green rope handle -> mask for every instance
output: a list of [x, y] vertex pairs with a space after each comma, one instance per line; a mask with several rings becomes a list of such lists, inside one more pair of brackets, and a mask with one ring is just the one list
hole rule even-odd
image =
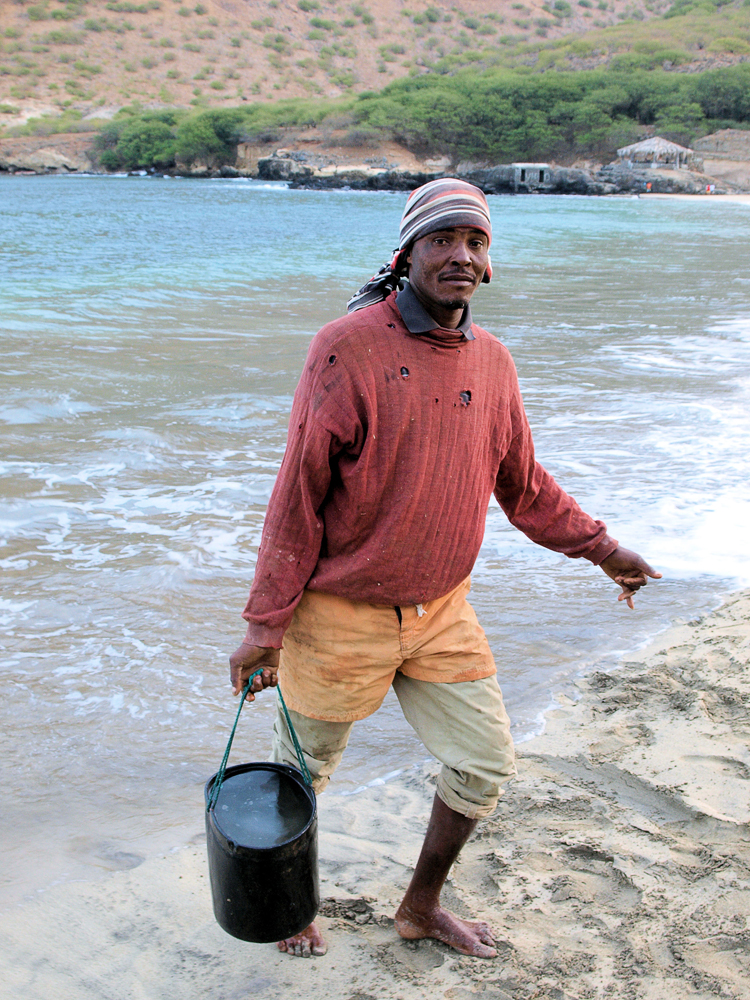
[[[229, 756], [242, 709], [245, 703], [246, 696], [254, 679], [262, 673], [264, 668], [261, 667], [250, 676], [242, 692], [240, 703], [224, 754], [223, 758], [212, 787], [207, 807], [207, 812], [212, 811], [216, 804], [224, 779]], [[288, 710], [282, 695], [281, 689], [277, 684], [277, 690], [292, 739], [295, 750], [305, 782], [308, 786], [312, 786], [312, 779], [304, 759], [300, 744], [290, 718]]]
[[307, 785], [312, 787], [312, 778], [305, 762], [303, 753], [297, 736], [291, 721], [289, 714], [280, 686], [277, 684], [277, 691], [284, 713], [289, 731], [291, 736], [302, 774]]

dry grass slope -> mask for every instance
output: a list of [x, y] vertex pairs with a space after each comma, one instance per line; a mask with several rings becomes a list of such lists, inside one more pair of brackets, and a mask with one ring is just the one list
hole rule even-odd
[[569, 36], [596, 32], [595, 44], [577, 51], [542, 50], [541, 57], [553, 65], [560, 59], [599, 61], [610, 51], [599, 37], [603, 28], [624, 22], [639, 29], [669, 6], [669, 0], [487, 0], [364, 0], [360, 3], [331, 0], [11, 0], [0, 0], [0, 119], [15, 125], [31, 116], [72, 109], [102, 117], [133, 101], [148, 106], [202, 107], [300, 97], [334, 98], [382, 86], [399, 77], [422, 74], [435, 65], [485, 64], [506, 60], [511, 64], [536, 63], [541, 48]]

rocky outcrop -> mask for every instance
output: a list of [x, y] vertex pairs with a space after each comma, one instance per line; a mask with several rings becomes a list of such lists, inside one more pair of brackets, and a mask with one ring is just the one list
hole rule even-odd
[[744, 162], [750, 160], [750, 130], [730, 129], [724, 129], [695, 141], [693, 145], [696, 151], [701, 152], [706, 158], [715, 159], [725, 159]]
[[695, 141], [694, 147], [702, 153], [704, 160], [704, 172], [730, 189], [736, 191], [750, 191], [750, 130], [724, 129]]
[[[297, 149], [283, 148], [257, 158], [255, 176], [262, 180], [284, 182], [295, 188], [324, 189], [347, 188], [357, 190], [410, 190], [433, 179], [445, 176], [458, 176], [476, 185], [488, 194], [515, 193], [601, 195], [652, 191], [662, 193], [703, 193], [714, 178], [686, 170], [653, 169], [616, 163], [594, 170], [543, 164], [541, 175], [538, 169], [521, 170], [517, 164], [490, 166], [466, 162], [454, 166], [447, 160], [424, 160], [420, 169], [413, 164], [405, 168], [397, 162], [389, 162], [383, 157], [371, 157], [360, 162], [341, 162], [341, 158], [327, 156], [321, 153], [312, 154]], [[192, 176], [253, 176], [247, 168], [251, 158], [246, 151], [241, 161], [243, 169], [227, 167], [210, 170], [203, 164], [194, 164], [190, 172]]]
[[714, 159], [705, 158], [704, 163], [705, 173], [710, 176], [713, 182], [718, 183], [727, 189], [734, 192], [750, 192], [750, 160], [742, 161], [737, 161], [726, 158]]
[[424, 183], [440, 175], [399, 170], [385, 170], [362, 165], [347, 167], [314, 168], [286, 158], [270, 157], [259, 162], [258, 175], [259, 179], [289, 182], [291, 187], [317, 189], [349, 188], [356, 190], [407, 190]]
[[241, 142], [238, 146], [234, 166], [239, 176], [254, 177], [259, 177], [259, 161], [274, 154], [278, 145], [278, 138], [275, 143], [271, 142]]
[[267, 180], [283, 181], [294, 187], [324, 189], [345, 187], [360, 190], [408, 190], [441, 176], [458, 176], [480, 187], [485, 193], [605, 195], [623, 193], [677, 193], [704, 194], [710, 184], [715, 184], [715, 193], [724, 193], [726, 186], [716, 187], [719, 175], [684, 169], [653, 168], [636, 164], [629, 165], [619, 161], [599, 168], [565, 167], [547, 164], [506, 164], [491, 166], [466, 162], [453, 165], [447, 160], [424, 160], [419, 166], [413, 163], [406, 169], [398, 163], [372, 157], [360, 163], [335, 162], [321, 154], [311, 155], [298, 149], [279, 149], [257, 160], [257, 177]]
[[258, 178], [271, 181], [284, 181], [295, 187], [318, 189], [350, 188], [357, 190], [410, 190], [436, 177], [445, 176], [445, 170], [422, 170], [405, 169], [394, 163], [389, 163], [383, 158], [370, 158], [369, 162], [353, 163], [332, 162], [321, 155], [313, 156], [304, 152], [284, 149], [275, 151], [272, 155], [258, 160]]
[[98, 171], [92, 152], [92, 133], [62, 134], [43, 137], [29, 137], [4, 138], [0, 140], [0, 171], [12, 173], [31, 173], [42, 174]]
[[464, 162], [453, 168], [449, 161], [424, 160], [424, 170], [407, 169], [373, 159], [359, 164], [342, 164], [318, 162], [302, 151], [277, 150], [272, 155], [258, 159], [258, 177], [265, 180], [288, 182], [291, 186], [317, 189], [348, 188], [359, 190], [410, 190], [433, 179], [445, 176], [458, 176], [478, 186], [486, 193], [544, 193], [611, 194], [618, 190], [616, 184], [594, 176], [588, 171], [578, 168], [550, 167], [545, 170], [545, 179], [542, 183], [522, 180], [515, 165], [485, 166]]
[[486, 193], [500, 194], [504, 193], [527, 194], [531, 193], [554, 194], [570, 194], [599, 195], [616, 193], [616, 185], [597, 179], [590, 171], [580, 168], [543, 165], [543, 179], [540, 179], [538, 170], [521, 171], [518, 165], [508, 164], [491, 167], [482, 167], [462, 162], [456, 169], [456, 175], [478, 186]]
[[625, 193], [629, 192], [638, 193], [705, 194], [708, 187], [713, 184], [715, 188], [714, 193], [727, 193], [716, 186], [716, 178], [685, 169], [671, 170], [673, 169], [628, 166], [618, 161], [598, 169], [594, 178], [601, 183], [612, 185], [617, 192]]

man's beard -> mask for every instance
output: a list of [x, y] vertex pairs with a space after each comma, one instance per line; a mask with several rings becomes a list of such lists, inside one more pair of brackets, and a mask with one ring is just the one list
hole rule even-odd
[[444, 304], [444, 307], [449, 310], [465, 310], [467, 302], [462, 299], [456, 299]]

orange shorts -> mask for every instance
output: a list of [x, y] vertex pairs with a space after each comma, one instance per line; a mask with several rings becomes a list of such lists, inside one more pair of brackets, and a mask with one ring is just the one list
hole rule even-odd
[[497, 669], [485, 635], [467, 598], [470, 588], [469, 577], [447, 595], [423, 605], [400, 607], [401, 623], [394, 607], [357, 602], [331, 594], [305, 591], [284, 637], [280, 660], [279, 679], [288, 707], [309, 718], [337, 722], [360, 720], [377, 711], [398, 672], [417, 680], [451, 684], [494, 676]]

